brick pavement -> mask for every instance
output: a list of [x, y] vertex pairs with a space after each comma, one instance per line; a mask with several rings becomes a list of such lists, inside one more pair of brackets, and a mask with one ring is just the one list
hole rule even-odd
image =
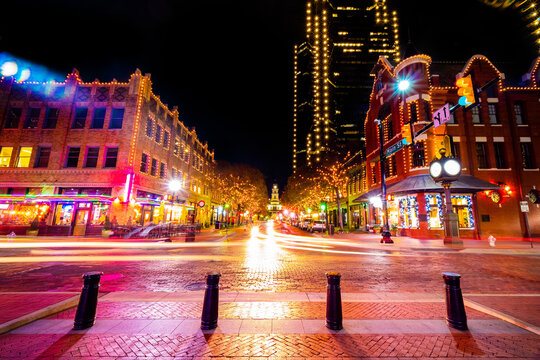
[[0, 293], [0, 324], [2, 324], [28, 314], [72, 297], [76, 294], [73, 293], [49, 293], [45, 292], [37, 293]]

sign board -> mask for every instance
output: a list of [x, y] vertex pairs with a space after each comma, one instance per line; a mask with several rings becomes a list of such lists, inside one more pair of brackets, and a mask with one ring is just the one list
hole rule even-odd
[[434, 128], [435, 128], [449, 121], [451, 116], [449, 104], [447, 103], [433, 113], [433, 122]]
[[385, 154], [386, 157], [388, 157], [400, 150], [404, 147], [404, 142], [402, 141], [400, 141], [398, 142], [386, 149]]
[[527, 201], [520, 201], [521, 212], [529, 212], [529, 207]]
[[203, 207], [205, 206], [205, 201], [202, 200], [198, 202], [198, 206], [202, 208]]

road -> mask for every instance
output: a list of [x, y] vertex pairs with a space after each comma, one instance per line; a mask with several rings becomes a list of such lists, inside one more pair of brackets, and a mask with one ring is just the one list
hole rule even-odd
[[540, 263], [538, 256], [518, 253], [512, 254], [464, 249], [438, 248], [405, 248], [351, 239], [331, 239], [318, 234], [312, 235], [287, 225], [268, 225], [264, 224], [223, 241], [208, 241], [160, 243], [154, 242], [139, 243], [67, 242], [42, 243], [0, 242], [0, 285], [3, 292], [29, 291], [79, 291], [82, 283], [81, 274], [90, 271], [103, 271], [100, 291], [161, 291], [170, 292], [202, 290], [206, 271], [217, 271], [222, 273], [220, 288], [225, 291], [252, 292], [324, 292], [326, 287], [325, 271], [339, 271], [342, 275], [342, 291], [350, 293], [367, 292], [409, 292], [430, 293], [443, 291], [442, 272], [455, 272], [462, 275], [462, 290], [468, 293], [538, 293], [540, 281]]

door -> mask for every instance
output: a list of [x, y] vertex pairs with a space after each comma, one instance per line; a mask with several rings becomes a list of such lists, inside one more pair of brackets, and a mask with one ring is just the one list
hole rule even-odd
[[75, 222], [73, 231], [73, 235], [85, 235], [87, 223], [88, 223], [89, 215], [89, 209], [78, 209], [76, 212], [75, 218]]

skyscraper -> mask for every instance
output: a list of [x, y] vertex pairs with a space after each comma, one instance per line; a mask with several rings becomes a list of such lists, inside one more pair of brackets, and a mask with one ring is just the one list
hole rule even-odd
[[312, 165], [323, 159], [328, 152], [344, 153], [348, 151], [355, 152], [363, 148], [364, 139], [363, 124], [369, 104], [369, 97], [372, 89], [373, 81], [369, 74], [378, 57], [382, 55], [399, 62], [399, 45], [397, 13], [388, 9], [387, 0], [308, 0], [306, 6], [306, 41], [294, 47], [294, 55], [293, 170], [304, 165]]

